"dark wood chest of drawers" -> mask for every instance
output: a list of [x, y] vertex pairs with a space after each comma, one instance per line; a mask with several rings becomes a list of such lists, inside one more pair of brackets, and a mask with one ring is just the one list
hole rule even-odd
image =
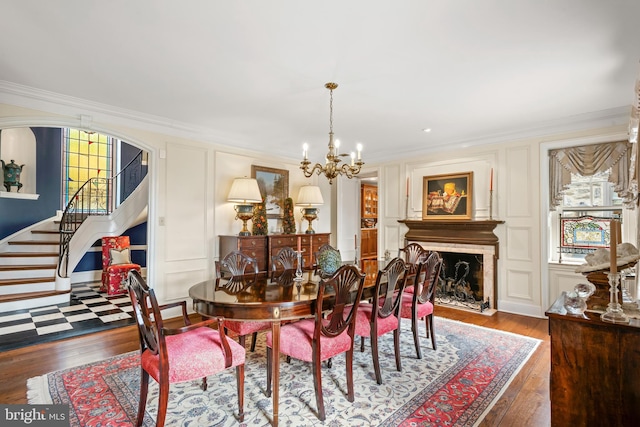
[[311, 268], [314, 264], [313, 254], [317, 251], [320, 246], [324, 244], [330, 244], [330, 233], [318, 233], [314, 234], [278, 234], [263, 236], [220, 236], [220, 246], [219, 255], [220, 259], [232, 251], [237, 250], [257, 259], [260, 272], [271, 272], [272, 256], [276, 255], [281, 248], [288, 246], [295, 250], [302, 249], [305, 268]]
[[268, 266], [267, 259], [267, 236], [220, 236], [220, 244], [219, 257], [221, 259], [232, 251], [238, 251], [257, 259], [259, 271], [267, 271]]
[[630, 324], [614, 324], [601, 321], [599, 313], [585, 312], [584, 316], [567, 314], [563, 306], [562, 295], [548, 311], [551, 346], [550, 397], [551, 401], [551, 426], [636, 426], [640, 420], [640, 384], [637, 373], [637, 368], [640, 363], [640, 320], [632, 318]]

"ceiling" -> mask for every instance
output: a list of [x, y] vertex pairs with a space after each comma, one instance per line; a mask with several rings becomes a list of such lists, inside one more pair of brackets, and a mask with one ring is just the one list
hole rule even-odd
[[542, 135], [557, 127], [591, 127], [596, 119], [618, 116], [629, 111], [640, 58], [640, 1], [636, 0], [431, 0], [399, 1], [377, 0], [324, 1], [120, 0], [110, 1], [58, 0], [39, 1], [3, 0], [0, 5], [0, 82], [15, 91], [28, 88], [32, 93], [64, 95], [93, 108], [132, 116], [171, 127], [192, 130], [203, 140], [262, 150], [294, 158], [301, 158], [303, 141], [310, 143], [309, 158], [318, 162], [326, 155], [329, 129], [329, 93], [324, 84], [331, 81], [340, 84], [334, 92], [334, 131], [345, 152], [354, 150], [357, 142], [364, 144], [363, 159], [374, 162], [525, 136]]

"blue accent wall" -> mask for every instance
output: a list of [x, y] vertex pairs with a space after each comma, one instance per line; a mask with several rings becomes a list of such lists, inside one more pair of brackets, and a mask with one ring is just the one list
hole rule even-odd
[[[0, 198], [0, 239], [7, 237], [23, 228], [55, 215], [61, 204], [61, 158], [62, 130], [58, 128], [31, 128], [36, 138], [36, 191], [40, 196], [38, 200], [32, 200]], [[24, 167], [34, 167], [34, 165], [27, 165]]]
[[[131, 249], [131, 258], [132, 262], [139, 265], [144, 268], [146, 267], [147, 253], [147, 221], [125, 231], [122, 235], [129, 235], [131, 246], [141, 246], [145, 249]], [[101, 241], [99, 240], [92, 245], [92, 249], [84, 255], [74, 270], [74, 272], [95, 271], [102, 271], [102, 262]]]
[[[0, 240], [26, 227], [55, 215], [57, 210], [62, 208], [61, 196], [62, 174], [62, 128], [45, 128], [33, 127], [32, 130], [36, 139], [36, 192], [40, 195], [38, 200], [31, 200], [4, 198], [0, 198]], [[145, 247], [131, 251], [132, 262], [146, 268], [147, 248], [147, 223], [145, 222], [127, 230], [122, 234], [130, 236], [131, 245]], [[101, 242], [97, 240], [91, 250], [84, 255], [74, 271], [76, 272], [102, 270], [101, 251]], [[121, 146], [121, 164], [124, 166], [140, 152], [139, 148], [123, 142]], [[24, 167], [34, 167], [34, 165], [27, 165]]]

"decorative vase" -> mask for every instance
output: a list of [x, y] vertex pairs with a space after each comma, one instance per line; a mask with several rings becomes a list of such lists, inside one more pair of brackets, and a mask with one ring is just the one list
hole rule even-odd
[[12, 158], [11, 163], [7, 164], [2, 160], [0, 160], [2, 167], [3, 172], [4, 186], [9, 193], [11, 186], [16, 186], [18, 193], [23, 185], [20, 182], [20, 175], [22, 170], [25, 165], [17, 165]]

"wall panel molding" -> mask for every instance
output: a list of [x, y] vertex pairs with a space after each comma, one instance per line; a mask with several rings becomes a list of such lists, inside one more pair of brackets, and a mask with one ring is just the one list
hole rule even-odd
[[173, 143], [167, 145], [167, 153], [166, 162], [167, 176], [175, 177], [166, 181], [166, 202], [164, 226], [166, 230], [167, 241], [172, 243], [165, 248], [166, 262], [196, 259], [204, 259], [208, 258], [207, 243], [207, 188], [207, 164], [208, 154], [207, 149]]
[[533, 248], [531, 246], [532, 241], [531, 237], [532, 233], [531, 227], [507, 227], [507, 243], [509, 250], [506, 255], [506, 258], [511, 261], [525, 261], [532, 262], [532, 252]]
[[507, 217], [532, 217], [534, 213], [531, 205], [532, 195], [537, 194], [532, 188], [533, 177], [531, 171], [530, 159], [531, 151], [528, 146], [511, 148], [506, 150], [506, 180], [502, 180], [506, 185], [506, 198]]

